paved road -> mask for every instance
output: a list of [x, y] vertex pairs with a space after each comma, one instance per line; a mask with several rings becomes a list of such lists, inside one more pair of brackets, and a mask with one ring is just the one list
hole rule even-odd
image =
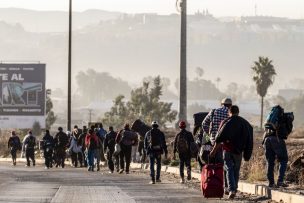
[[45, 170], [41, 165], [34, 168], [25, 168], [23, 164], [15, 167], [11, 166], [7, 163], [0, 163], [0, 202], [71, 202], [75, 203], [82, 202], [121, 202], [125, 203], [142, 202], [172, 202], [176, 203], [181, 202], [185, 203], [196, 202], [223, 202], [219, 200], [207, 200], [202, 198], [200, 191], [190, 189], [185, 186], [164, 180], [162, 183], [154, 185], [148, 185], [149, 179], [146, 174], [141, 174], [135, 171], [129, 175], [123, 174], [108, 174], [107, 171], [95, 172], [87, 172], [85, 168], [77, 168], [55, 169]]

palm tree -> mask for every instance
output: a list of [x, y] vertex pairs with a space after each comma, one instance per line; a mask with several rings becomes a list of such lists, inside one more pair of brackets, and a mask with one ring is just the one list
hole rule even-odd
[[260, 127], [262, 130], [263, 120], [264, 97], [267, 93], [268, 88], [272, 85], [274, 81], [274, 77], [276, 74], [274, 67], [272, 64], [272, 60], [271, 59], [270, 61], [268, 57], [259, 57], [259, 60], [254, 62], [254, 66], [252, 68], [253, 72], [254, 70], [253, 80], [256, 84], [256, 88], [257, 92], [261, 97], [261, 114]]

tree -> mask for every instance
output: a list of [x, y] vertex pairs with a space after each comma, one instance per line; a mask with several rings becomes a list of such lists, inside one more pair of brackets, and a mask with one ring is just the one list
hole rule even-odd
[[198, 78], [201, 78], [204, 74], [204, 69], [200, 67], [196, 67], [195, 72], [198, 76]]
[[53, 107], [53, 103], [50, 96], [51, 92], [50, 88], [49, 90], [48, 88], [46, 91], [46, 129], [48, 129], [48, 131], [55, 122], [57, 118], [55, 115], [56, 114], [52, 111]]
[[113, 105], [110, 111], [105, 113], [105, 116], [102, 120], [103, 123], [107, 125], [113, 125], [116, 127], [122, 127], [124, 122], [131, 122], [138, 118], [142, 120], [147, 123], [151, 123], [153, 120], [157, 120], [160, 125], [164, 126], [166, 122], [173, 122], [176, 118], [177, 112], [172, 110], [172, 103], [168, 103], [160, 101], [160, 98], [162, 94], [162, 89], [161, 78], [158, 76], [153, 79], [153, 83], [151, 86], [149, 82], [143, 82], [142, 86], [131, 91], [130, 101], [124, 103], [124, 96], [120, 95], [114, 100]]
[[254, 62], [254, 67], [253, 65], [252, 69], [254, 73], [253, 76], [253, 80], [256, 84], [256, 89], [258, 94], [261, 98], [261, 111], [260, 128], [262, 128], [263, 122], [263, 114], [264, 102], [264, 98], [266, 95], [269, 87], [273, 84], [274, 80], [274, 77], [276, 74], [274, 67], [272, 64], [272, 60], [269, 60], [268, 57], [259, 57], [259, 60]]

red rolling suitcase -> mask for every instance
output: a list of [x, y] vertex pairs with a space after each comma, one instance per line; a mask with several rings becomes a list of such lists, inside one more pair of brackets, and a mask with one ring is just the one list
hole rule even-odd
[[223, 164], [207, 164], [203, 167], [201, 175], [201, 189], [205, 198], [223, 198], [224, 194], [224, 175]]

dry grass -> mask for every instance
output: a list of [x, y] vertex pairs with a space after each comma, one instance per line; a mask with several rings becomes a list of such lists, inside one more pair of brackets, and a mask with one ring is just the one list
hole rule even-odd
[[8, 145], [7, 145], [9, 137], [10, 137], [9, 132], [5, 131], [1, 131], [0, 134], [0, 156], [3, 157], [7, 157], [9, 154]]

